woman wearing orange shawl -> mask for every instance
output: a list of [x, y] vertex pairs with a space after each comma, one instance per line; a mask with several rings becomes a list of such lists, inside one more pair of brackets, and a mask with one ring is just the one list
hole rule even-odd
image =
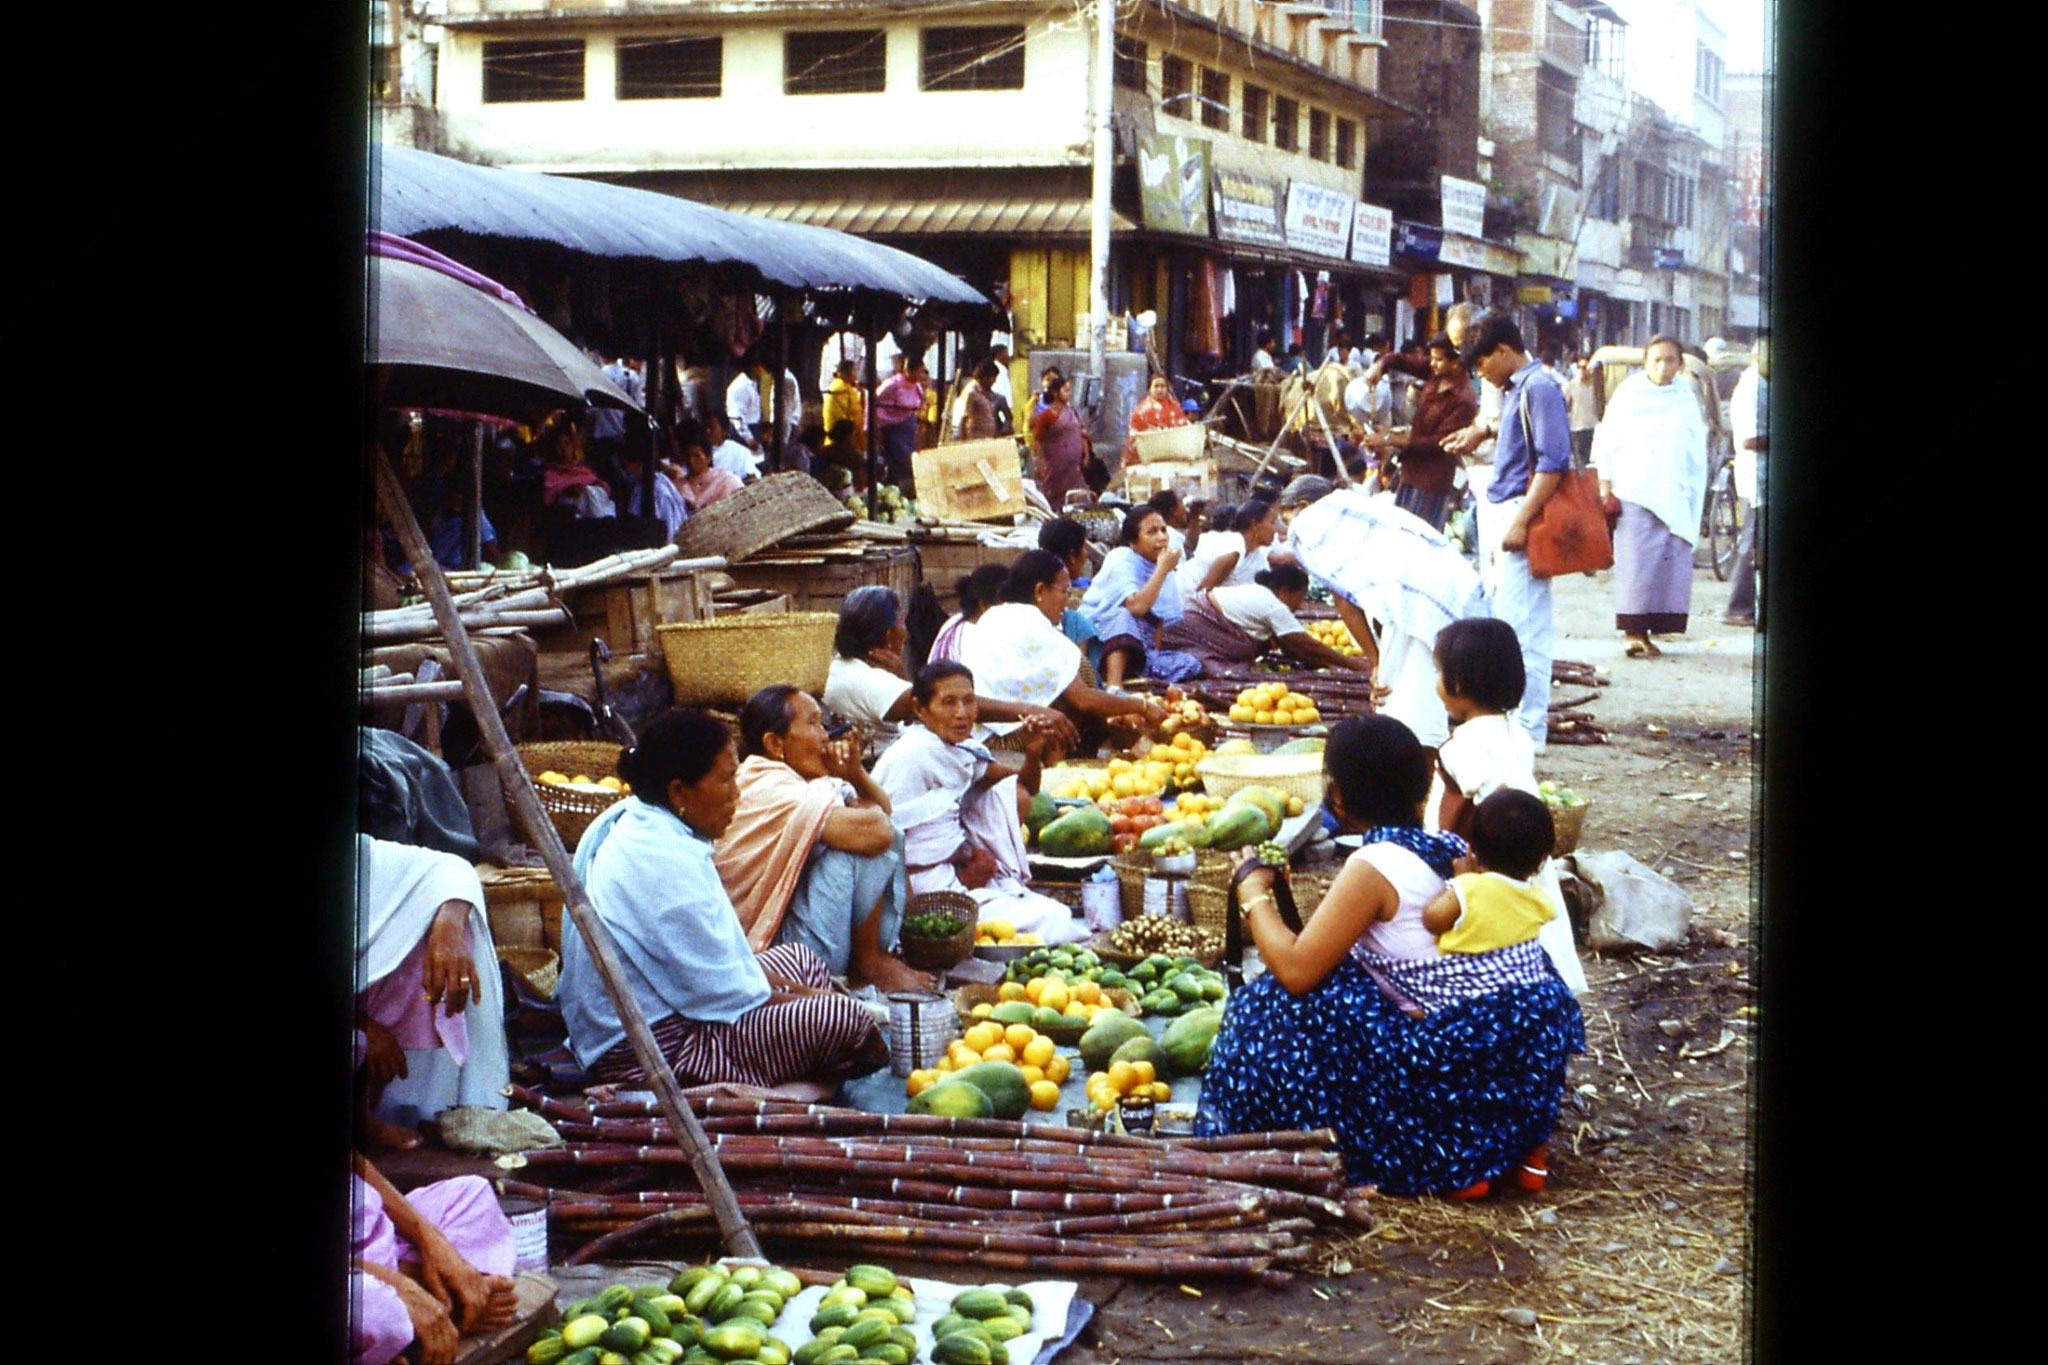
[[907, 895], [901, 837], [891, 824], [889, 800], [863, 769], [851, 743], [827, 739], [818, 702], [793, 686], [778, 683], [755, 693], [740, 712], [739, 805], [714, 854], [714, 864], [756, 953], [777, 943], [798, 943], [815, 951], [836, 975], [886, 991], [929, 987], [931, 980], [886, 951], [896, 940]]
[[[1180, 404], [1173, 399], [1170, 382], [1164, 374], [1155, 373], [1150, 380], [1147, 397], [1133, 408], [1128, 425], [1130, 433], [1185, 425], [1188, 419]], [[1122, 460], [1126, 467], [1139, 463], [1134, 440], [1127, 439]]]

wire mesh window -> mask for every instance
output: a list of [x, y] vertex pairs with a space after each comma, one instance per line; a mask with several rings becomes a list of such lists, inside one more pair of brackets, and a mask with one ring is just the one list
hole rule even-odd
[[1299, 107], [1297, 101], [1284, 97], [1279, 97], [1274, 100], [1273, 143], [1277, 149], [1290, 152], [1299, 150]]
[[784, 92], [789, 95], [844, 93], [878, 93], [885, 89], [886, 34], [883, 29], [811, 31], [784, 35]]
[[1270, 116], [1269, 92], [1263, 88], [1247, 82], [1242, 85], [1241, 133], [1244, 138], [1253, 142], [1264, 143], [1267, 139], [1267, 127]]
[[585, 43], [580, 40], [487, 41], [483, 45], [483, 102], [490, 102], [580, 101], [584, 99]]
[[1193, 118], [1193, 112], [1189, 107], [1193, 88], [1191, 64], [1184, 58], [1168, 55], [1161, 59], [1162, 93], [1161, 104], [1165, 112], [1184, 118]]
[[1338, 118], [1336, 122], [1335, 143], [1335, 161], [1340, 168], [1353, 169], [1358, 163], [1357, 124], [1351, 119]]
[[1114, 39], [1112, 75], [1113, 85], [1145, 94], [1148, 88], [1147, 75], [1148, 49], [1146, 43], [1119, 35]]
[[693, 98], [715, 98], [722, 94], [722, 36], [700, 38], [664, 38], [642, 39], [621, 37], [617, 41], [616, 96], [617, 100]]
[[1309, 131], [1308, 154], [1312, 159], [1330, 160], [1330, 115], [1322, 109], [1312, 109], [1309, 114]]
[[1230, 78], [1227, 72], [1204, 69], [1201, 78], [1201, 122], [1210, 129], [1225, 130], [1229, 127], [1229, 104]]
[[1022, 89], [1024, 84], [1024, 28], [1020, 26], [925, 27], [920, 33], [920, 89], [928, 91]]

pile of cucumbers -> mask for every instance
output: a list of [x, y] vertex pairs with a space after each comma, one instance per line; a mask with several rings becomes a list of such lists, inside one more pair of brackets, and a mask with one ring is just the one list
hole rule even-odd
[[918, 1359], [918, 1342], [909, 1325], [917, 1314], [911, 1290], [890, 1270], [877, 1264], [850, 1265], [842, 1278], [828, 1289], [808, 1325], [814, 1336], [794, 1351], [794, 1365], [853, 1365], [908, 1365]]
[[789, 1365], [795, 1353], [787, 1343], [769, 1333], [788, 1299], [802, 1290], [796, 1275], [776, 1267], [693, 1266], [675, 1277], [667, 1287], [614, 1285], [570, 1307], [560, 1328], [545, 1329], [525, 1353], [528, 1365], [696, 1365], [702, 1362], [755, 1362], [759, 1365]]
[[1006, 1343], [1033, 1331], [1035, 1306], [1029, 1294], [1022, 1289], [985, 1286], [963, 1290], [953, 1299], [946, 1314], [933, 1324], [933, 1365], [1009, 1365], [1010, 1359]]

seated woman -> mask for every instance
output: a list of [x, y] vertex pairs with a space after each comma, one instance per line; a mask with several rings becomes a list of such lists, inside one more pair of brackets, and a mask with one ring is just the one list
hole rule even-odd
[[947, 619], [934, 638], [927, 662], [955, 661], [964, 628], [976, 622], [987, 609], [1002, 602], [1010, 571], [1006, 565], [991, 563], [981, 565], [958, 581], [956, 590], [960, 610]]
[[1039, 785], [1042, 759], [1056, 732], [1051, 720], [1039, 716], [1025, 721], [1016, 732], [1023, 759], [1021, 769], [998, 764], [989, 750], [971, 741], [977, 722], [974, 676], [958, 662], [938, 661], [920, 669], [913, 690], [917, 721], [876, 764], [873, 778], [890, 798], [893, 823], [902, 831], [911, 892], [918, 894], [950, 890], [972, 896], [982, 917], [1009, 920], [1019, 932], [1041, 935], [1048, 943], [1086, 938], [1088, 930], [1063, 903], [1030, 891], [1028, 855], [1019, 826]]
[[823, 700], [825, 707], [872, 732], [878, 750], [885, 750], [895, 742], [901, 725], [911, 719], [911, 685], [902, 655], [906, 637], [900, 598], [894, 590], [877, 584], [855, 588], [842, 600]]
[[351, 1280], [349, 1303], [353, 1365], [387, 1365], [416, 1344], [418, 1365], [445, 1365], [456, 1358], [459, 1336], [494, 1331], [510, 1322], [516, 1312], [514, 1231], [487, 1181], [473, 1174], [434, 1182], [403, 1196], [363, 1155], [356, 1154], [351, 1179]]
[[725, 499], [743, 488], [743, 481], [731, 472], [713, 465], [712, 457], [701, 436], [685, 437], [683, 451], [685, 472], [672, 476], [689, 513], [694, 514]]
[[1200, 537], [1197, 546], [1177, 572], [1178, 589], [1183, 600], [1204, 589], [1253, 583], [1257, 573], [1267, 566], [1269, 549], [1281, 531], [1277, 507], [1265, 498], [1253, 498], [1238, 506], [1219, 509], [1212, 530]]
[[[719, 720], [695, 711], [674, 711], [655, 719], [636, 746], [621, 754], [619, 776], [634, 789], [593, 821], [578, 844], [573, 867], [615, 943], [628, 984], [665, 1060], [681, 1085], [726, 1082], [767, 1087], [802, 1078], [830, 1082], [869, 1073], [887, 1062], [887, 1044], [863, 1005], [828, 990], [830, 970], [818, 954], [800, 944], [786, 943], [756, 954], [714, 865], [714, 843], [730, 826], [739, 797], [735, 779], [738, 764], [730, 734]], [[600, 1082], [645, 1083], [612, 1000], [572, 919], [564, 919], [559, 1001], [574, 1057]]]
[[[1185, 412], [1172, 396], [1171, 385], [1165, 374], [1154, 373], [1149, 383], [1147, 397], [1132, 409], [1128, 426], [1130, 433], [1169, 428], [1186, 425], [1188, 420]], [[1127, 439], [1123, 452], [1123, 462], [1126, 467], [1139, 463], [1135, 441]]]
[[1117, 547], [1110, 552], [1083, 599], [1080, 610], [1089, 617], [1102, 641], [1101, 676], [1106, 687], [1119, 688], [1126, 677], [1145, 676], [1166, 684], [1198, 675], [1201, 665], [1193, 655], [1159, 647], [1158, 631], [1181, 618], [1181, 595], [1174, 573], [1180, 557], [1169, 547], [1163, 516], [1147, 505], [1140, 505], [1127, 512]]
[[[1165, 709], [1156, 699], [1103, 692], [1083, 680], [1084, 659], [1079, 648], [1058, 629], [1071, 587], [1067, 569], [1058, 557], [1047, 550], [1031, 550], [1021, 554], [1012, 566], [1005, 603], [991, 608], [964, 635], [959, 658], [974, 674], [978, 697], [1020, 706], [1055, 707], [1080, 726], [1083, 745], [1106, 723], [1125, 716], [1154, 726], [1164, 722]], [[1008, 735], [1017, 723], [990, 718], [985, 710], [974, 738], [985, 741], [988, 734]]]
[[1085, 680], [1092, 685], [1099, 681], [1101, 642], [1091, 619], [1079, 610], [1076, 603], [1090, 580], [1090, 561], [1086, 547], [1087, 532], [1080, 523], [1069, 518], [1057, 517], [1040, 524], [1038, 536], [1039, 548], [1057, 556], [1066, 568], [1070, 579], [1069, 599], [1058, 622], [1061, 632], [1083, 650], [1086, 656]]
[[1207, 669], [1217, 666], [1250, 663], [1275, 645], [1296, 659], [1314, 668], [1342, 668], [1371, 673], [1373, 664], [1363, 656], [1349, 657], [1312, 636], [1295, 616], [1305, 602], [1310, 579], [1296, 564], [1273, 566], [1259, 573], [1253, 584], [1223, 586], [1197, 593], [1187, 601], [1181, 619], [1161, 632], [1161, 645], [1195, 655]]
[[930, 980], [886, 951], [896, 941], [905, 899], [901, 838], [890, 823], [890, 802], [861, 764], [854, 739], [828, 739], [818, 701], [789, 684], [775, 684], [757, 691], [741, 709], [737, 809], [718, 844], [714, 862], [751, 946], [759, 952], [774, 944], [799, 945], [821, 958], [832, 973], [884, 991], [927, 987]]
[[1421, 829], [1421, 808], [1430, 784], [1430, 760], [1412, 732], [1390, 716], [1351, 717], [1334, 726], [1324, 755], [1329, 805], [1343, 825], [1364, 839], [1297, 935], [1286, 927], [1274, 902], [1274, 872], [1261, 866], [1243, 875], [1238, 889], [1246, 929], [1268, 971], [1230, 995], [1202, 1089], [1194, 1130], [1202, 1136], [1283, 1128], [1333, 1128], [1340, 1137], [1348, 1181], [1398, 1195], [1447, 1191], [1476, 1197], [1510, 1172], [1523, 1188], [1541, 1188], [1544, 1147], [1556, 1123], [1569, 1055], [1585, 1048], [1580, 1009], [1538, 943], [1531, 941], [1483, 953], [1442, 955], [1422, 916], [1466, 852], [1462, 839]]
[[502, 1089], [510, 1078], [499, 963], [484, 912], [483, 888], [473, 864], [454, 854], [357, 835], [360, 902], [356, 956], [357, 1026], [362, 1054], [358, 1116], [366, 1141], [375, 1146], [413, 1148], [421, 1141], [416, 1125], [453, 1106], [508, 1107]]

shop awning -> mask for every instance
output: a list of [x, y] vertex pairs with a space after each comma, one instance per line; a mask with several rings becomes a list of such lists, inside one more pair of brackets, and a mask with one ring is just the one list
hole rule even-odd
[[372, 148], [375, 228], [408, 238], [444, 229], [481, 236], [547, 242], [596, 257], [738, 265], [752, 268], [767, 282], [797, 289], [867, 289], [904, 298], [957, 304], [987, 304], [986, 298], [952, 274], [908, 252], [805, 223], [752, 216], [653, 191], [591, 180], [477, 166], [409, 148], [382, 146]]
[[[772, 221], [807, 225], [860, 235], [975, 235], [993, 233], [1015, 236], [1087, 236], [1091, 229], [1089, 199], [1063, 196], [973, 197], [938, 197], [913, 200], [867, 198], [853, 195], [835, 199], [803, 198], [720, 199], [722, 209]], [[1128, 233], [1136, 226], [1131, 219], [1112, 210], [1111, 231]]]

